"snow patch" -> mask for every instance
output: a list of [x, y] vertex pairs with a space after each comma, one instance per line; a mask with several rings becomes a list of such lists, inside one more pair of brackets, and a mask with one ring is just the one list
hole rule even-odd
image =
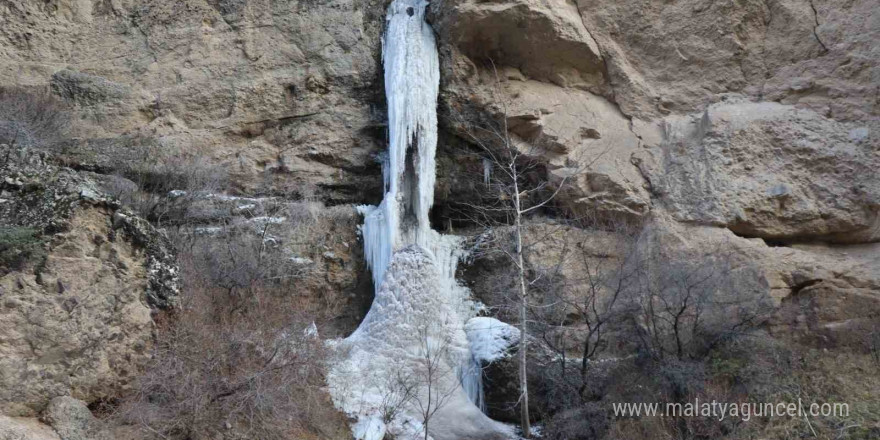
[[465, 329], [471, 352], [475, 359], [481, 362], [490, 363], [507, 357], [509, 349], [518, 343], [520, 338], [520, 331], [515, 327], [491, 317], [475, 317], [466, 322]]

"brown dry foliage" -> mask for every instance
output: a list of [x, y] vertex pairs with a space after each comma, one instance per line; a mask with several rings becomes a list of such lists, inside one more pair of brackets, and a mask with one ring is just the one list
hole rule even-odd
[[150, 437], [181, 439], [213, 438], [222, 433], [225, 438], [281, 439], [286, 438], [341, 438], [347, 435], [345, 420], [334, 408], [325, 392], [324, 369], [325, 350], [322, 340], [309, 328], [322, 305], [298, 293], [295, 275], [284, 277], [279, 252], [262, 244], [263, 236], [241, 231], [232, 231], [224, 237], [178, 237], [182, 249], [180, 261], [184, 285], [180, 308], [160, 325], [152, 363], [136, 381], [134, 394], [122, 402], [112, 419], [117, 423], [135, 426]]
[[66, 133], [70, 123], [70, 119], [63, 102], [53, 95], [47, 89], [28, 89], [12, 87], [0, 87], [0, 144], [7, 144], [19, 147], [49, 147], [54, 143], [62, 139]]

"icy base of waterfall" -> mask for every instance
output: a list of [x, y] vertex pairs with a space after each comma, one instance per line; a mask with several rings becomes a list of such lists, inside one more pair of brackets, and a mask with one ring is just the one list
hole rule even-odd
[[[461, 384], [461, 368], [468, 364], [471, 354], [464, 324], [476, 311], [469, 298], [460, 296], [469, 293], [466, 288], [447, 289], [431, 254], [419, 246], [412, 245], [398, 251], [394, 254], [372, 307], [357, 331], [348, 338], [335, 344], [328, 380], [331, 395], [337, 407], [358, 420], [353, 429], [357, 439], [379, 440], [388, 432], [400, 439], [424, 438], [424, 417], [419, 413], [426, 403], [429, 383], [434, 395], [446, 395], [435, 415], [429, 419], [428, 431], [434, 440], [449, 440], [465, 438], [495, 440], [516, 438], [510, 427], [490, 419], [470, 400]], [[396, 406], [393, 391], [402, 379], [414, 380], [416, 396]], [[425, 374], [426, 351], [442, 347], [437, 353], [442, 357], [430, 382]]]

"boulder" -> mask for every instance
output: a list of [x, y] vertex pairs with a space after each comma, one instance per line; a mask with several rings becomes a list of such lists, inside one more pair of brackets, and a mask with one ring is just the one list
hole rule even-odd
[[97, 427], [96, 420], [85, 403], [81, 401], [68, 396], [61, 396], [52, 399], [42, 416], [42, 420], [53, 428], [62, 440], [92, 440]]
[[42, 424], [35, 418], [17, 418], [0, 415], [0, 440], [61, 440], [59, 436], [49, 426]]

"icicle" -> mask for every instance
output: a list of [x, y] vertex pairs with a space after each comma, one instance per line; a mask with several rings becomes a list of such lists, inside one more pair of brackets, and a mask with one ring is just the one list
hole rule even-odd
[[490, 182], [491, 177], [492, 165], [492, 161], [488, 158], [482, 158], [483, 170], [483, 179], [484, 185], [488, 186]]
[[472, 355], [465, 366], [463, 366], [460, 375], [460, 382], [463, 389], [472, 403], [479, 408], [483, 414], [487, 412], [482, 379], [482, 364]]

